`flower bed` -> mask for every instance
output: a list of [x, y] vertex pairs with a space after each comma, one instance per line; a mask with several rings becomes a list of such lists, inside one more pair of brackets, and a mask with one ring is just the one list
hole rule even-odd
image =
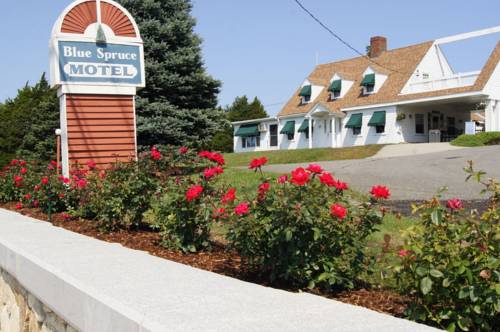
[[[500, 187], [497, 181], [483, 182], [482, 173], [469, 169], [469, 176], [481, 181], [492, 196], [489, 208], [482, 214], [465, 211], [459, 199], [450, 200], [444, 208], [436, 198], [415, 209], [420, 218], [403, 248], [385, 252], [390, 255], [400, 292], [407, 295], [399, 296], [393, 291], [368, 289], [364, 276], [372, 271], [375, 258], [366, 251], [367, 238], [376, 231], [387, 211], [379, 203], [390, 196], [389, 189], [379, 184], [370, 190], [370, 198], [350, 192], [347, 185], [317, 165], [297, 169], [276, 179], [265, 177], [260, 168], [268, 162], [265, 157], [253, 160], [249, 166], [262, 180], [251, 196], [246, 197], [227, 184], [221, 185], [218, 180], [224, 172], [224, 159], [221, 154], [205, 151], [198, 153], [184, 149], [154, 147], [135, 163], [117, 164], [108, 169], [97, 169], [93, 162], [75, 167], [70, 178], [59, 176], [54, 162], [45, 166], [14, 159], [0, 174], [0, 200], [5, 207], [46, 219], [67, 229], [108, 241], [118, 242], [131, 248], [147, 251], [154, 255], [226, 275], [271, 286], [294, 290], [301, 289], [398, 315], [404, 314], [413, 319], [452, 330], [486, 330], [493, 325], [500, 307], [498, 262], [499, 238], [498, 232]], [[215, 225], [226, 230], [215, 240], [211, 232]], [[456, 298], [452, 305], [446, 301], [449, 297]]]

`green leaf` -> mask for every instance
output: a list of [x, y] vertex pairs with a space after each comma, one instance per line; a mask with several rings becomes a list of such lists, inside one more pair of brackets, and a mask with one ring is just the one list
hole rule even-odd
[[472, 286], [470, 289], [469, 296], [472, 302], [476, 302], [478, 299], [478, 298], [475, 293], [474, 290], [474, 289]]
[[455, 332], [456, 330], [456, 326], [454, 322], [450, 323], [447, 327], [447, 331], [450, 332]]
[[317, 280], [320, 282], [325, 280], [329, 278], [330, 277], [330, 273], [326, 272], [324, 272], [318, 276]]
[[448, 278], [444, 278], [442, 283], [443, 287], [447, 288], [451, 284]]
[[444, 276], [442, 272], [436, 269], [431, 269], [430, 271], [430, 275], [437, 278], [440, 278]]
[[428, 270], [420, 266], [416, 268], [416, 271], [417, 275], [422, 276], [423, 276], [427, 275], [428, 271]]
[[423, 294], [425, 295], [429, 293], [431, 291], [433, 283], [431, 279], [429, 277], [425, 277], [421, 280], [420, 284], [420, 288]]
[[313, 233], [314, 231], [313, 237], [314, 241], [316, 241], [320, 238], [321, 234], [321, 230], [317, 228], [313, 228]]
[[434, 224], [438, 225], [442, 222], [443, 214], [441, 210], [434, 210], [431, 214], [431, 219]]
[[285, 232], [285, 238], [288, 243], [292, 238], [292, 231], [289, 229], [288, 228]]
[[473, 308], [474, 312], [478, 313], [476, 314], [481, 314], [481, 309], [479, 305], [475, 305]]
[[466, 286], [465, 288], [462, 288], [459, 292], [458, 297], [459, 295], [459, 299], [463, 299], [469, 295], [469, 290]]

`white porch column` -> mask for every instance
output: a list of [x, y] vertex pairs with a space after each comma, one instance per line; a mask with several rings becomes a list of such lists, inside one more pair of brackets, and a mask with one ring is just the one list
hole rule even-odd
[[330, 118], [332, 131], [331, 136], [332, 134], [331, 141], [331, 148], [336, 147], [337, 135], [337, 128], [336, 121], [337, 121], [336, 117], [333, 117], [331, 119]]
[[498, 100], [488, 100], [488, 102], [485, 109], [485, 131], [487, 132], [496, 131], [500, 131], [500, 104]]
[[309, 149], [312, 149], [312, 139], [313, 141], [312, 132], [312, 127], [313, 125], [312, 116], [309, 116], [308, 118], [309, 124], [308, 129], [308, 133], [309, 141], [308, 139]]

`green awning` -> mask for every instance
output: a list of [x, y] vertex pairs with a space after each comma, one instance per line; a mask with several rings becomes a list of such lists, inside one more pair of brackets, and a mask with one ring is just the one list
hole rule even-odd
[[376, 111], [378, 112], [374, 112], [368, 124], [368, 126], [384, 126], [386, 121], [386, 112], [384, 111]]
[[282, 134], [294, 134], [295, 132], [295, 121], [287, 121], [285, 125], [280, 132]]
[[340, 92], [342, 87], [342, 81], [340, 80], [334, 80], [330, 85], [328, 91], [331, 92]]
[[303, 87], [302, 88], [300, 91], [299, 96], [306, 97], [311, 96], [312, 92], [312, 88], [311, 85], [307, 85]]
[[347, 128], [362, 127], [362, 113], [357, 113], [351, 115], [346, 125], [344, 126]]
[[260, 134], [259, 130], [258, 129], [258, 124], [247, 124], [245, 125], [241, 125], [238, 129], [234, 135], [235, 136], [244, 137], [259, 136]]
[[299, 133], [306, 132], [308, 132], [309, 128], [309, 119], [304, 119], [302, 123], [298, 130]]
[[365, 75], [361, 83], [361, 86], [371, 86], [375, 85], [375, 74], [368, 74], [366, 75]]

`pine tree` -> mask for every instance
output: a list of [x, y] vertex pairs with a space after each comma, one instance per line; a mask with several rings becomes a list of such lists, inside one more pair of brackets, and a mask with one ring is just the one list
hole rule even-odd
[[[228, 121], [232, 122], [256, 119], [269, 117], [263, 105], [259, 99], [256, 96], [250, 104], [246, 95], [240, 97], [236, 97], [233, 103], [225, 108], [224, 111], [227, 117]], [[216, 150], [227, 152], [231, 152], [233, 149], [233, 128], [229, 123], [225, 128], [216, 134], [213, 139], [211, 145]]]
[[161, 143], [178, 145], [183, 144], [198, 146], [205, 144], [225, 125], [224, 115], [215, 108], [221, 83], [207, 74], [204, 67], [201, 51], [201, 40], [194, 32], [195, 20], [191, 15], [192, 3], [187, 0], [121, 0], [122, 5], [129, 10], [138, 23], [144, 43], [146, 76], [146, 87], [139, 92], [137, 102], [139, 144], [145, 146]]
[[55, 129], [59, 127], [59, 105], [56, 91], [50, 88], [44, 73], [39, 82], [34, 86], [29, 86], [27, 83], [24, 88], [20, 89], [17, 96], [13, 99], [8, 99], [1, 108], [0, 117], [0, 151], [6, 155], [11, 156], [15, 155], [30, 159], [31, 158], [45, 161], [55, 157]]

